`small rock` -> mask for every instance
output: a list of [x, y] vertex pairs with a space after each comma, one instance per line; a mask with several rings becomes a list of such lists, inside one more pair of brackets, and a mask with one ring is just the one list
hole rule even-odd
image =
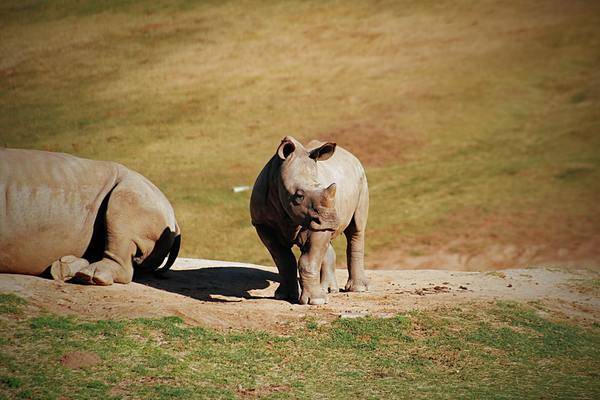
[[221, 301], [226, 302], [242, 302], [245, 298], [239, 297], [222, 295], [218, 294], [211, 294], [208, 296], [212, 299]]
[[240, 185], [242, 186], [234, 186], [232, 189], [232, 190], [234, 193], [238, 193], [246, 191], [248, 191], [253, 187], [245, 185]]
[[512, 286], [513, 285], [509, 283], [508, 285], [507, 283], [507, 287], [511, 288]]

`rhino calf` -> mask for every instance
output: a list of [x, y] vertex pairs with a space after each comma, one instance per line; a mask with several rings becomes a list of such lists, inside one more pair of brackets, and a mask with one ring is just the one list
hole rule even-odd
[[129, 283], [132, 279], [134, 265], [146, 269], [157, 270], [168, 255], [167, 261], [160, 271], [168, 269], [174, 262], [180, 246], [180, 233], [171, 204], [157, 187], [141, 175], [117, 163], [84, 159], [66, 154], [32, 150], [0, 149], [0, 272], [39, 275], [48, 270], [56, 280], [75, 279], [84, 283], [107, 285], [114, 283]]
[[[346, 291], [366, 291], [368, 284], [364, 271], [364, 244], [369, 202], [368, 186], [364, 169], [357, 158], [334, 143], [310, 142], [306, 147], [289, 135], [283, 139], [276, 152], [260, 173], [253, 188], [250, 205], [251, 219], [261, 240], [269, 251], [279, 271], [281, 283], [276, 292], [276, 298], [298, 301], [302, 304], [323, 304], [327, 302], [327, 293], [339, 290], [335, 278], [335, 253], [330, 241], [343, 232], [347, 239], [347, 254], [349, 278], [345, 287]], [[300, 246], [301, 256], [297, 262], [292, 250], [293, 245]], [[300, 276], [301, 294], [298, 289], [298, 269]]]

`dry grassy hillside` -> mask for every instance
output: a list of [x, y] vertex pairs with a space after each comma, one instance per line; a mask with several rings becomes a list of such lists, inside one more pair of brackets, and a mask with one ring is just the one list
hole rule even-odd
[[482, 269], [555, 261], [600, 266], [600, 3], [591, 1], [493, 1], [241, 2], [34, 1], [4, 1], [0, 6], [0, 145], [64, 151], [87, 157], [116, 160], [147, 175], [166, 193], [175, 206], [184, 236], [182, 255], [270, 264], [248, 220], [248, 193], [232, 194], [233, 185], [250, 184], [284, 135], [333, 140], [356, 153], [366, 166], [371, 188], [371, 209], [366, 263], [372, 267], [448, 267]]

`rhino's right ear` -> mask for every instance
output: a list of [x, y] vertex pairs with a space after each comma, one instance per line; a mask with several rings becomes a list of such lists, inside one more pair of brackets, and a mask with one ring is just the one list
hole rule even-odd
[[277, 150], [277, 154], [281, 160], [285, 160], [288, 156], [294, 152], [296, 148], [296, 146], [293, 141], [289, 138], [285, 137], [282, 141]]
[[317, 161], [324, 161], [330, 158], [334, 154], [336, 147], [336, 143], [328, 142], [310, 152], [309, 157]]

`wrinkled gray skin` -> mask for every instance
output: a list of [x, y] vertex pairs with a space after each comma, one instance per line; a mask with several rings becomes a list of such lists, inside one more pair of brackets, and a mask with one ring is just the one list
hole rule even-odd
[[[367, 291], [368, 284], [364, 271], [364, 244], [369, 202], [368, 187], [364, 169], [356, 157], [334, 143], [311, 142], [305, 147], [291, 136], [283, 139], [275, 154], [259, 174], [252, 192], [250, 208], [252, 221], [261, 240], [270, 252], [281, 276], [281, 284], [276, 292], [276, 298], [298, 301], [302, 304], [323, 304], [327, 302], [327, 292], [337, 292], [338, 288], [335, 277], [335, 253], [330, 241], [343, 232], [347, 239], [347, 253], [349, 276], [345, 289], [349, 291]], [[297, 262], [292, 250], [293, 244], [301, 248], [301, 256]], [[301, 294], [298, 287], [298, 269], [300, 276]]]
[[57, 280], [67, 280], [73, 278], [83, 283], [109, 285], [113, 283], [129, 283], [132, 279], [134, 265], [149, 269], [156, 270], [168, 254], [168, 261], [161, 270], [167, 270], [176, 258], [180, 242], [179, 230], [172, 207], [161, 191], [141, 175], [117, 163], [88, 160], [61, 153], [14, 149], [0, 149], [0, 272], [39, 275], [47, 271]]

